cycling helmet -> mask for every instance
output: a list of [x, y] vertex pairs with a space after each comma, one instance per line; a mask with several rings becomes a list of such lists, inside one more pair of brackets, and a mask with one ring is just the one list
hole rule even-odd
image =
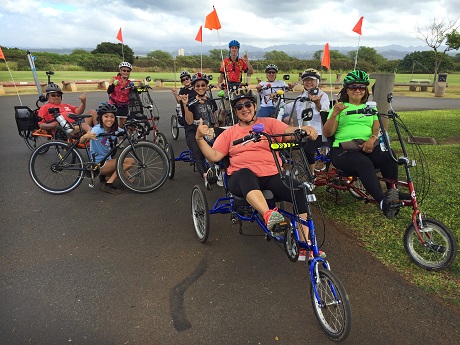
[[121, 62], [119, 65], [119, 69], [123, 68], [121, 67], [126, 67], [130, 69], [131, 70], [132, 70], [132, 66], [129, 62], [123, 61], [125, 62]]
[[180, 78], [184, 77], [185, 76], [191, 77], [190, 73], [187, 71], [185, 70], [180, 73]]
[[229, 48], [233, 47], [237, 47], [240, 48], [240, 44], [237, 40], [233, 40], [229, 42]]
[[47, 85], [45, 90], [46, 94], [52, 93], [55, 92], [60, 93], [62, 95], [63, 93], [61, 89], [58, 85], [54, 83], [51, 83]]
[[265, 71], [266, 72], [268, 72], [270, 70], [275, 70], [273, 71], [278, 72], [278, 68], [277, 66], [273, 64], [270, 64], [266, 66]]
[[97, 109], [97, 114], [100, 116], [104, 115], [102, 114], [111, 113], [116, 114], [117, 110], [116, 106], [114, 104], [108, 103], [101, 103]]
[[244, 88], [240, 89], [239, 89], [231, 94], [231, 104], [233, 108], [239, 99], [245, 99], [245, 98], [249, 99], [255, 103], [257, 102], [257, 100], [256, 96], [252, 91], [251, 89]]
[[194, 74], [191, 79], [191, 84], [194, 86], [197, 81], [202, 80], [207, 84], [209, 83], [209, 80], [206, 74], [199, 72], [198, 72]]
[[302, 81], [307, 78], [315, 78], [319, 81], [321, 76], [319, 72], [316, 69], [310, 68], [308, 69], [307, 69], [303, 72], [301, 77]]
[[358, 83], [362, 84], [369, 85], [370, 82], [368, 74], [366, 72], [359, 70], [353, 70], [346, 75], [344, 79], [343, 84], [344, 87], [351, 84]]

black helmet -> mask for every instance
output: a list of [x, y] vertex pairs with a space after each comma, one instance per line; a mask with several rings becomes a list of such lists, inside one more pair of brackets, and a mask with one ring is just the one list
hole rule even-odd
[[111, 113], [116, 114], [117, 110], [116, 106], [114, 104], [108, 103], [101, 103], [97, 109], [97, 113], [100, 117], [101, 116], [106, 113]]
[[207, 84], [209, 83], [209, 80], [206, 74], [199, 72], [198, 72], [194, 74], [191, 79], [191, 84], [194, 86], [197, 81], [202, 80]]
[[46, 94], [52, 93], [55, 92], [60, 93], [62, 95], [63, 93], [61, 89], [58, 85], [54, 83], [51, 83], [47, 85], [45, 90]]
[[251, 89], [244, 88], [240, 89], [239, 89], [231, 94], [231, 104], [233, 108], [239, 99], [248, 99], [254, 102], [255, 104], [257, 101], [257, 99], [255, 95], [252, 91]]
[[359, 70], [355, 70], [350, 72], [346, 75], [344, 79], [343, 84], [344, 87], [351, 84], [357, 83], [362, 84], [369, 85], [370, 82], [368, 74], [366, 72]]
[[321, 76], [320, 75], [320, 74], [316, 69], [310, 68], [308, 69], [307, 69], [303, 72], [301, 77], [302, 81], [307, 78], [315, 78], [319, 81]]
[[277, 66], [273, 64], [270, 64], [266, 66], [265, 71], [266, 72], [268, 72], [270, 70], [275, 70], [273, 71], [278, 72], [278, 68]]
[[185, 70], [180, 73], [180, 78], [183, 78], [185, 76], [191, 77], [190, 73], [187, 71]]

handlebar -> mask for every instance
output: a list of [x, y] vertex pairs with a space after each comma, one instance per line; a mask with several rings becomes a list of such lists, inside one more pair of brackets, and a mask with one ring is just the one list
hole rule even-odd
[[296, 141], [300, 141], [309, 136], [304, 130], [300, 128], [296, 129], [293, 133], [285, 134], [286, 133], [280, 134], [270, 134], [263, 132], [264, 127], [263, 124], [256, 124], [250, 132], [250, 133], [242, 138], [236, 140], [232, 142], [233, 147], [239, 144], [244, 145], [251, 141], [255, 142], [260, 141], [262, 136], [266, 137], [271, 145], [271, 139], [275, 137], [294, 136]]
[[370, 101], [366, 103], [366, 107], [360, 109], [347, 111], [346, 110], [345, 115], [359, 114], [363, 114], [363, 116], [370, 116], [378, 114], [378, 112], [376, 108], [376, 102], [375, 102]]

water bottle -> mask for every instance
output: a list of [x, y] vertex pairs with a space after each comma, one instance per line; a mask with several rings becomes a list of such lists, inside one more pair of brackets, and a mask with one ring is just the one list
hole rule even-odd
[[281, 121], [283, 120], [283, 117], [285, 112], [284, 105], [282, 106], [280, 106], [278, 114], [277, 119]]
[[[379, 134], [378, 138], [380, 146], [381, 151], [388, 151], [388, 150], [385, 143], [383, 135], [381, 130], [379, 130]], [[387, 133], [385, 132], [388, 141], [389, 143], [389, 138]]]
[[74, 130], [73, 126], [65, 119], [63, 115], [59, 114], [60, 115], [56, 116], [56, 119], [60, 125], [65, 131], [65, 132], [70, 133]]

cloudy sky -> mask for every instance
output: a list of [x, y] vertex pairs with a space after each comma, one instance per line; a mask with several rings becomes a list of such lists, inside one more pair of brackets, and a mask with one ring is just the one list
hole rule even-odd
[[[122, 26], [124, 42], [134, 50], [168, 50], [201, 45], [194, 38], [214, 4], [222, 27], [219, 31], [203, 29], [203, 45], [226, 45], [230, 39], [238, 39], [241, 43], [263, 48], [279, 44], [295, 43], [323, 45], [329, 43], [330, 47], [357, 46], [359, 37], [361, 46], [375, 47], [395, 44], [407, 47], [424, 46], [423, 42], [417, 39], [417, 27], [423, 31], [435, 19], [458, 17], [460, 13], [460, 0], [385, 0], [326, 0], [320, 1], [298, 0], [271, 1], [255, 0], [113, 0], [0, 0], [0, 46], [27, 48], [95, 48], [99, 42], [117, 42], [116, 37], [118, 30]], [[361, 37], [352, 31], [360, 16], [364, 16]]]

